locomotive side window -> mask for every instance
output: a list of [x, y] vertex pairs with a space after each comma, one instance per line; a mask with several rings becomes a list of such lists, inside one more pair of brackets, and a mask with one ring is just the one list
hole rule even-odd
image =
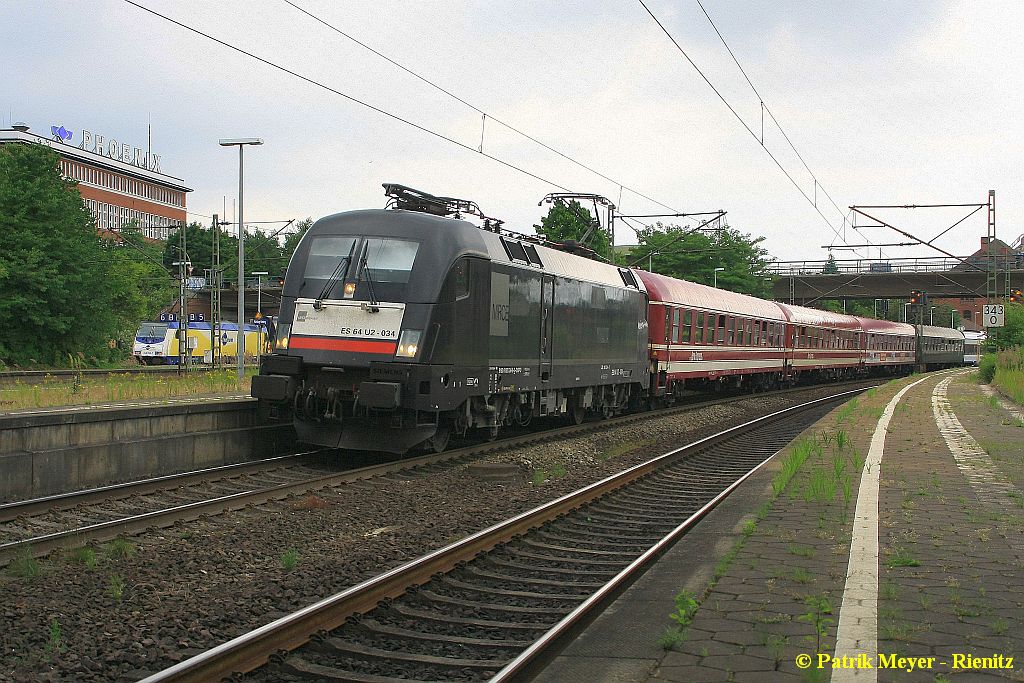
[[463, 258], [458, 260], [452, 268], [451, 279], [453, 286], [453, 293], [455, 300], [466, 299], [469, 295], [469, 264], [467, 259]]
[[691, 327], [693, 316], [693, 312], [690, 310], [686, 310], [684, 314], [682, 332], [683, 334], [682, 343], [690, 343], [691, 337]]

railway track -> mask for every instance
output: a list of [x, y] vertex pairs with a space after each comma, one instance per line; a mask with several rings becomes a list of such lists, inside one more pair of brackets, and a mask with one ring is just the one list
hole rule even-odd
[[[315, 463], [317, 457], [327, 457], [338, 452], [324, 449], [270, 459], [172, 475], [19, 502], [0, 504], [0, 567], [21, 556], [44, 556], [59, 548], [79, 546], [90, 541], [106, 541], [121, 536], [230, 511], [357, 481], [402, 472], [425, 473], [444, 463], [468, 460], [490, 452], [606, 429], [641, 420], [690, 411], [745, 398], [740, 396], [692, 403], [671, 408], [507, 437], [500, 440], [413, 458], [386, 461], [363, 466], [361, 461], [349, 461], [341, 472], [336, 461]], [[804, 391], [805, 387], [777, 393]]]
[[734, 427], [621, 472], [396, 568], [145, 679], [144, 683], [211, 681], [251, 670], [245, 681], [345, 681], [392, 683], [397, 681], [510, 680], [536, 664], [552, 646], [606, 602], [791, 439], [857, 390], [799, 405]]

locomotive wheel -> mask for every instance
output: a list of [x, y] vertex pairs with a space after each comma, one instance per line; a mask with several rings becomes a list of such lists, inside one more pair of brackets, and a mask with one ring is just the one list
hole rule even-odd
[[435, 434], [424, 442], [424, 446], [428, 452], [439, 453], [443, 452], [448, 446], [451, 434], [451, 427], [447, 424], [440, 424], [437, 428]]
[[582, 424], [585, 418], [586, 410], [585, 408], [575, 403], [569, 406], [568, 417], [569, 423], [573, 425], [578, 425]]

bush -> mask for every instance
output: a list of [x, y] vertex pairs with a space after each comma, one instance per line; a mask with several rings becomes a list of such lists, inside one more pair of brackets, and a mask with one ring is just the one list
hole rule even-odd
[[979, 362], [979, 372], [981, 382], [987, 384], [991, 383], [995, 375], [997, 364], [996, 354], [989, 353], [983, 355]]

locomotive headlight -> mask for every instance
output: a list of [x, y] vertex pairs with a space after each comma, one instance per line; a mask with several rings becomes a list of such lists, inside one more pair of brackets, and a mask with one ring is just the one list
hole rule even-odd
[[288, 349], [291, 328], [291, 324], [285, 323], [283, 324], [279, 324], [277, 328], [274, 348], [275, 350], [284, 351]]
[[355, 293], [356, 288], [356, 284], [352, 282], [344, 283], [343, 294], [344, 298], [349, 299], [353, 298]]
[[419, 349], [419, 344], [422, 334], [421, 330], [404, 329], [401, 333], [396, 354], [397, 357], [415, 358]]

